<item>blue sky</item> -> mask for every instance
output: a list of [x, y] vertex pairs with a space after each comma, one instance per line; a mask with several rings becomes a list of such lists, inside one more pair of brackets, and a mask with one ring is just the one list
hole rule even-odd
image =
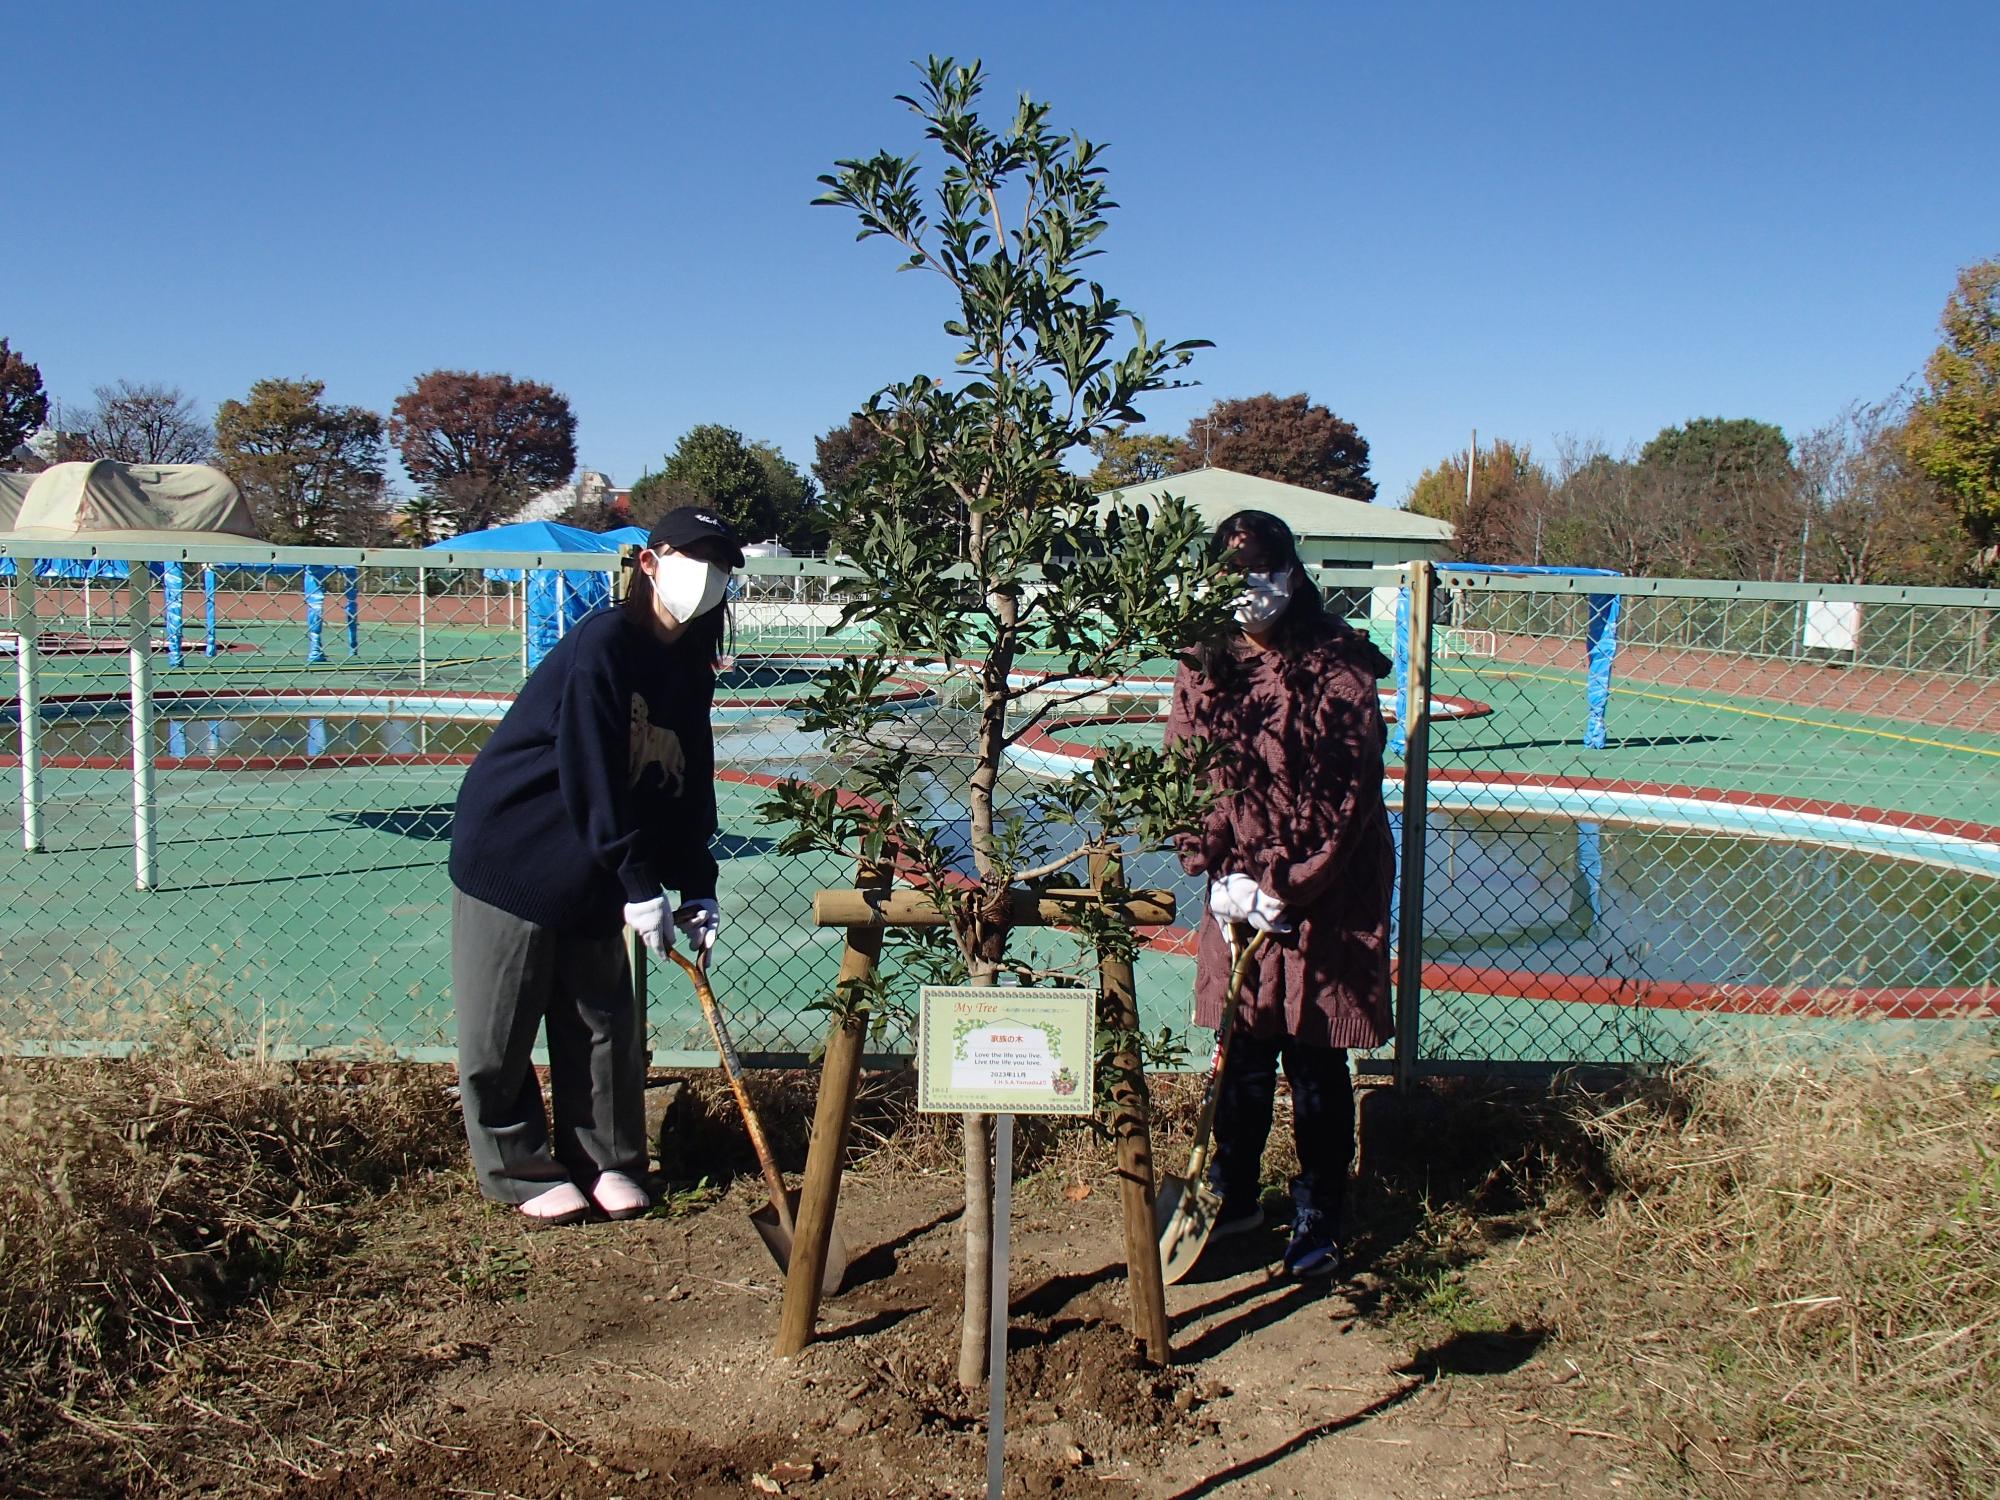
[[938, 293], [809, 197], [835, 157], [918, 147], [916, 125], [892, 100], [927, 51], [985, 58], [998, 113], [1023, 89], [1053, 102], [1055, 123], [1107, 142], [1116, 215], [1100, 277], [1160, 335], [1215, 340], [1191, 370], [1202, 387], [1152, 399], [1148, 426], [1177, 431], [1216, 397], [1303, 390], [1359, 425], [1386, 501], [1477, 429], [1546, 449], [1563, 433], [1621, 446], [1693, 416], [1757, 417], [1799, 432], [1918, 373], [1957, 267], [2000, 252], [1991, 144], [2000, 5], [1136, 5], [408, 4], [19, 5], [7, 21], [13, 135], [0, 256], [0, 328], [67, 402], [117, 378], [178, 384], [207, 409], [264, 376], [312, 374], [339, 400], [384, 410], [421, 370], [500, 369], [551, 382], [575, 403], [582, 461], [630, 483], [694, 423], [720, 421], [810, 464], [813, 440], [882, 384], [947, 363]]

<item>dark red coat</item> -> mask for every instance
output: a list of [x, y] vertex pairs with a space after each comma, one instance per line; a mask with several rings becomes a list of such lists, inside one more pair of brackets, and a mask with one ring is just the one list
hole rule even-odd
[[[1385, 729], [1376, 682], [1391, 669], [1381, 651], [1342, 622], [1329, 621], [1320, 638], [1289, 657], [1242, 647], [1216, 663], [1213, 675], [1181, 668], [1175, 686], [1166, 739], [1205, 738], [1230, 751], [1230, 768], [1215, 774], [1215, 785], [1226, 793], [1210, 809], [1200, 834], [1179, 841], [1184, 869], [1213, 877], [1244, 872], [1285, 903], [1295, 931], [1271, 936], [1245, 984], [1237, 1022], [1259, 1037], [1286, 1035], [1320, 1046], [1366, 1048], [1381, 1045], [1391, 1033], [1389, 915], [1395, 851], [1382, 792]], [[1220, 1020], [1229, 969], [1227, 946], [1217, 923], [1204, 912], [1199, 929], [1195, 1022], [1212, 1029]]]

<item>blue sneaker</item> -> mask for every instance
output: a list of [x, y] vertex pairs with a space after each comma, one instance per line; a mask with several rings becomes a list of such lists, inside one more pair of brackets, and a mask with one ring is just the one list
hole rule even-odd
[[1283, 1257], [1285, 1274], [1296, 1280], [1314, 1280], [1332, 1277], [1338, 1273], [1341, 1265], [1341, 1247], [1331, 1241], [1302, 1242], [1294, 1238]]
[[1283, 1272], [1296, 1280], [1311, 1280], [1331, 1277], [1340, 1270], [1341, 1252], [1334, 1223], [1328, 1216], [1310, 1209], [1301, 1208], [1295, 1211], [1292, 1232], [1283, 1259]]

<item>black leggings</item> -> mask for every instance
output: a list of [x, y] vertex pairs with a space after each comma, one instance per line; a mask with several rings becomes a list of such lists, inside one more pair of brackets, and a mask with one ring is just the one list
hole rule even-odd
[[1292, 1091], [1295, 1145], [1302, 1170], [1291, 1184], [1295, 1206], [1338, 1226], [1355, 1142], [1355, 1102], [1345, 1049], [1314, 1046], [1286, 1037], [1259, 1039], [1239, 1031], [1232, 1037], [1216, 1114], [1216, 1149], [1211, 1178], [1233, 1210], [1257, 1201], [1261, 1160], [1272, 1122], [1278, 1065], [1281, 1059]]

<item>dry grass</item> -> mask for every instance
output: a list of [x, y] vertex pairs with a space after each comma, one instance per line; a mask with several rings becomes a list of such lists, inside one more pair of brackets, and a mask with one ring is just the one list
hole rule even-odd
[[1644, 1096], [1575, 1113], [1600, 1150], [1609, 1188], [1589, 1211], [1561, 1215], [1485, 1261], [1474, 1283], [1497, 1308], [1549, 1330], [1588, 1377], [1576, 1386], [1579, 1420], [1632, 1437], [1671, 1490], [1709, 1495], [1986, 1496], [2000, 1494], [2000, 1097], [1994, 1049], [1981, 1046], [1918, 1065], [1887, 1060], [1679, 1069]]
[[122, 1060], [0, 1060], [0, 1443], [17, 1453], [51, 1430], [99, 1430], [135, 1386], [164, 1372], [234, 1311], [316, 1271], [343, 1240], [348, 1206], [425, 1165], [453, 1158], [462, 1147], [455, 1109], [434, 1069], [316, 1070], [245, 1059], [199, 1032], [181, 1032], [170, 1043]]

